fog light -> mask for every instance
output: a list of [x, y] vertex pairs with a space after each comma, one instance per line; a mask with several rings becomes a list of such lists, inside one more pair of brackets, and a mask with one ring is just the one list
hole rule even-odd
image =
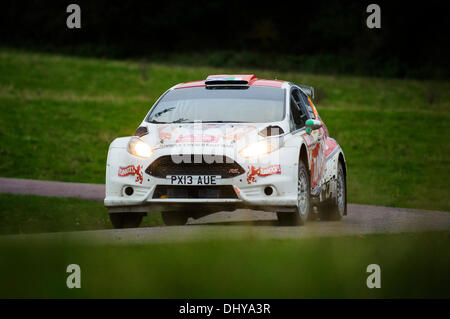
[[130, 196], [132, 195], [134, 191], [132, 187], [129, 186], [125, 188], [125, 194], [129, 196]]
[[264, 189], [264, 193], [268, 196], [272, 195], [273, 193], [273, 188], [268, 186], [269, 187], [265, 187]]

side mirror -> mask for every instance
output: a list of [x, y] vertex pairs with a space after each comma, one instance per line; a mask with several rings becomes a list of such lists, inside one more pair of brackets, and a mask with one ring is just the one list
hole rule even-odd
[[308, 119], [305, 124], [306, 126], [306, 130], [308, 134], [312, 134], [310, 133], [314, 130], [316, 130], [322, 127], [322, 122], [318, 120]]

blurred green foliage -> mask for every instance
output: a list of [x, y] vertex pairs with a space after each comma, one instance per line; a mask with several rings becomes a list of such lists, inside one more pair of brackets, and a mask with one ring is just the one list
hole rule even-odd
[[[257, 239], [171, 243], [116, 244], [102, 245], [94, 243], [80, 244], [63, 240], [57, 243], [45, 239], [31, 238], [16, 241], [0, 238], [1, 273], [0, 298], [213, 298], [449, 298], [450, 276], [448, 270], [450, 257], [449, 232], [430, 232], [432, 233], [392, 234], [294, 240], [261, 240]], [[70, 289], [66, 288], [67, 266], [75, 263], [81, 267], [81, 289]], [[369, 264], [378, 264], [381, 268], [381, 289], [368, 289], [366, 285], [367, 274], [366, 269]]]

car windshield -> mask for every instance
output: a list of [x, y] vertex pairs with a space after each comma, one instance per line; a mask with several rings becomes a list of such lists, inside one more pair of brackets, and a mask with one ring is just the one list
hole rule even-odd
[[248, 86], [250, 87], [230, 88], [211, 88], [201, 87], [185, 88], [172, 90], [165, 94], [149, 114], [145, 121], [152, 123], [186, 123], [198, 121], [207, 122], [249, 122], [262, 123], [280, 121], [284, 118], [284, 90], [280, 88]]

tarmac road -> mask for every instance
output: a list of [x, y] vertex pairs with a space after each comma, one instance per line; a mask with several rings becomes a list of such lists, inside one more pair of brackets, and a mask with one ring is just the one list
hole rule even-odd
[[[442, 230], [450, 230], [450, 213], [446, 212], [375, 206], [348, 204], [348, 215], [338, 222], [332, 222], [312, 221], [301, 227], [292, 227], [278, 226], [275, 213], [261, 212], [241, 209], [233, 212], [222, 212], [207, 216], [197, 220], [190, 220], [187, 226], [160, 227], [114, 230], [102, 230], [56, 233], [2, 236], [2, 240], [74, 240], [89, 243], [114, 242], [118, 243], [163, 242], [211, 239], [258, 238], [299, 238], [323, 236], [360, 235], [375, 233], [416, 232]], [[19, 179], [0, 178], [0, 193], [29, 194], [44, 196], [75, 197], [94, 200], [104, 200], [104, 185], [40, 181]]]

